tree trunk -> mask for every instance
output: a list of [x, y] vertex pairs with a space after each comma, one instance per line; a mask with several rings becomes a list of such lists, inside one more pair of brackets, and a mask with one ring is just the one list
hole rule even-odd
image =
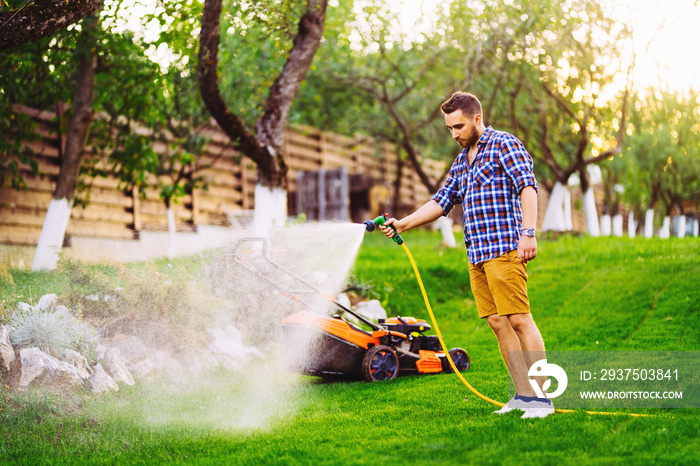
[[644, 226], [644, 234], [646, 238], [652, 238], [654, 233], [654, 212], [653, 208], [649, 208], [646, 212]]
[[588, 233], [592, 236], [596, 237], [600, 236], [600, 228], [594, 192], [593, 188], [589, 186], [589, 187], [583, 194], [583, 204], [587, 228]]
[[659, 238], [666, 239], [670, 238], [670, 218], [668, 215], [664, 216], [662, 226], [659, 232]]
[[299, 22], [298, 31], [284, 68], [271, 87], [263, 115], [257, 123], [255, 136], [248, 130], [242, 120], [228, 109], [221, 95], [217, 79], [218, 51], [220, 39], [220, 19], [223, 0], [205, 0], [201, 26], [198, 71], [200, 91], [207, 108], [222, 129], [232, 139], [235, 148], [254, 161], [257, 167], [257, 179], [254, 221], [255, 232], [265, 233], [275, 226], [281, 226], [286, 218], [287, 206], [286, 196], [288, 167], [283, 154], [284, 136], [290, 109], [321, 41], [328, 0], [308, 0], [305, 12]]
[[633, 239], [636, 235], [636, 233], [637, 223], [634, 216], [634, 212], [630, 211], [628, 215], [628, 236]]
[[99, 28], [99, 14], [94, 11], [84, 24], [82, 36], [85, 41], [83, 52], [80, 52], [77, 88], [72, 114], [56, 188], [43, 225], [31, 270], [54, 269], [58, 259], [58, 254], [63, 244], [77, 186], [80, 168], [94, 113], [93, 107], [95, 79], [97, 37]]
[[571, 222], [570, 198], [568, 188], [562, 182], [557, 181], [550, 195], [542, 227], [542, 231], [566, 231], [571, 229]]
[[0, 50], [2, 50], [53, 34], [53, 33], [74, 23], [86, 15], [97, 10], [101, 0], [36, 0], [18, 9], [0, 12]]

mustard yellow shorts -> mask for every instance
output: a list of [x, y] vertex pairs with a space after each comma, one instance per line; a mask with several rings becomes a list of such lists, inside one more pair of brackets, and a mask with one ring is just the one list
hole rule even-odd
[[476, 264], [469, 264], [470, 279], [471, 287], [476, 303], [480, 319], [495, 314], [502, 316], [520, 313], [530, 313], [530, 306], [527, 291], [527, 268], [518, 258], [517, 249], [498, 257]]

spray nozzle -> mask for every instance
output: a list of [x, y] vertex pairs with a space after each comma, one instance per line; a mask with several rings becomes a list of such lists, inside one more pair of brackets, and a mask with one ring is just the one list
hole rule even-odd
[[[377, 225], [385, 225], [385, 223], [388, 219], [388, 214], [384, 214], [379, 216], [373, 220], [369, 220], [364, 222], [366, 230], [369, 232], [375, 231], [374, 230]], [[392, 224], [388, 226], [394, 231], [394, 235], [391, 239], [398, 245], [402, 245], [403, 241], [402, 237], [398, 233], [396, 229]]]

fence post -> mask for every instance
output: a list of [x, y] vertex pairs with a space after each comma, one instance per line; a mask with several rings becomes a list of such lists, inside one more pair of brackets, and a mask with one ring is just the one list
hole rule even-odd
[[195, 227], [199, 224], [198, 200], [197, 190], [193, 189], [191, 193], [192, 217], [192, 222]]
[[132, 189], [132, 193], [133, 217], [134, 231], [139, 232], [142, 228], [140, 213], [140, 199], [138, 189], [134, 186]]
[[247, 164], [246, 157], [241, 157], [240, 170], [241, 181], [240, 185], [241, 199], [241, 205], [242, 209], [246, 210], [250, 208], [249, 203], [249, 188], [247, 178], [247, 171], [246, 166]]
[[319, 212], [318, 216], [318, 220], [321, 221], [326, 220], [326, 188], [325, 190], [326, 182], [326, 170], [321, 168], [318, 172], [318, 179], [317, 192]]

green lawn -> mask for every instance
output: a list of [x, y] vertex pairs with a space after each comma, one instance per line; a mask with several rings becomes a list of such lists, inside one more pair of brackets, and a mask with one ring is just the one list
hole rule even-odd
[[[700, 464], [700, 423], [697, 409], [658, 409], [618, 410], [620, 415], [589, 415], [584, 412], [558, 413], [546, 419], [522, 420], [517, 413], [500, 416], [490, 414], [495, 408], [470, 393], [454, 375], [402, 377], [386, 383], [322, 383], [319, 379], [284, 373], [271, 357], [234, 375], [212, 371], [199, 379], [124, 388], [117, 394], [99, 398], [81, 394], [70, 399], [4, 390], [0, 410], [0, 464], [315, 464]], [[540, 239], [538, 258], [529, 265], [529, 291], [534, 316], [549, 351], [700, 351], [700, 240], [694, 239], [561, 238], [555, 241]], [[403, 235], [417, 263], [448, 346], [468, 349], [473, 365], [464, 375], [479, 392], [502, 402], [508, 398], [508, 377], [491, 330], [478, 317], [468, 283], [466, 256], [463, 247], [452, 250], [441, 248], [438, 233], [418, 231]], [[411, 266], [402, 249], [377, 233], [366, 237], [353, 271], [354, 281], [370, 285], [390, 314], [428, 318]], [[69, 280], [55, 274], [32, 274], [11, 270], [15, 285], [3, 284], [1, 300], [10, 304], [20, 298], [69, 288]], [[93, 271], [115, 278], [118, 273], [106, 266]], [[167, 261], [154, 264], [167, 274]], [[195, 276], [193, 261], [182, 261]], [[628, 412], [645, 413], [648, 417], [630, 417]]]

